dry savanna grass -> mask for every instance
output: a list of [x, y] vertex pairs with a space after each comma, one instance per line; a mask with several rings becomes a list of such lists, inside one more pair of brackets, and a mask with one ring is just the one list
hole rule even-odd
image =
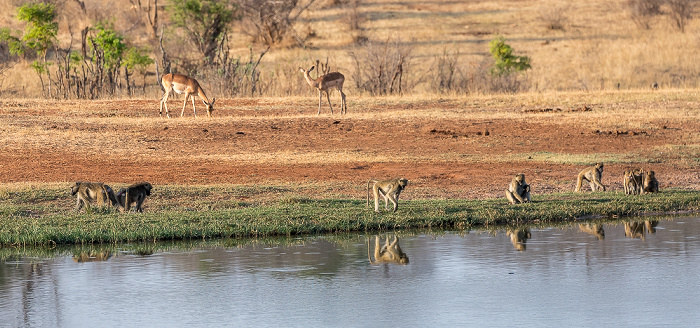
[[[670, 8], [662, 5], [663, 14], [649, 18], [649, 29], [640, 28], [631, 19], [627, 0], [606, 1], [598, 0], [572, 3], [550, 0], [537, 1], [531, 0], [462, 1], [442, 0], [427, 2], [421, 1], [363, 0], [357, 10], [367, 19], [362, 23], [362, 33], [372, 42], [400, 40], [401, 46], [409, 49], [404, 81], [410, 94], [435, 93], [435, 75], [439, 58], [454, 58], [456, 75], [485, 74], [479, 68], [482, 63], [490, 61], [487, 43], [498, 35], [504, 36], [518, 54], [532, 58], [532, 67], [523, 78], [526, 82], [523, 90], [540, 91], [645, 89], [655, 82], [662, 88], [694, 88], [698, 86], [699, 40], [696, 36], [700, 25], [697, 19], [690, 20], [684, 34], [675, 28], [669, 14]], [[348, 14], [347, 7], [330, 5], [331, 1], [317, 1], [301, 18], [295, 28], [296, 34], [306, 42], [304, 47], [275, 47], [265, 55], [260, 67], [262, 93], [271, 96], [290, 94], [314, 94], [305, 85], [297, 70], [298, 66], [310, 67], [317, 59], [329, 59], [329, 66], [346, 74], [346, 92], [352, 100], [361, 92], [353, 83], [356, 66], [351, 54], [361, 52], [361, 47], [353, 42], [354, 33], [343, 20]], [[149, 46], [154, 40], [143, 22], [144, 16], [113, 0], [99, 0], [88, 5], [88, 18], [77, 15], [73, 3], [66, 3], [59, 11], [61, 46], [66, 47], [70, 41], [69, 24], [75, 31], [92, 21], [106, 19], [103, 8], [112, 8], [116, 28], [133, 45]], [[41, 94], [38, 78], [25, 61], [19, 63], [0, 73], [0, 92], [33, 97]], [[232, 37], [232, 55], [247, 58], [251, 41], [237, 26]], [[2, 25], [20, 30], [24, 27], [14, 17], [15, 1], [0, 1]], [[175, 31], [168, 30], [165, 41], [175, 52], [186, 53], [189, 46]], [[156, 98], [161, 94], [154, 77], [150, 77], [145, 97]], [[169, 13], [161, 12], [160, 19], [167, 23]], [[251, 44], [256, 52], [264, 48], [260, 44]]]

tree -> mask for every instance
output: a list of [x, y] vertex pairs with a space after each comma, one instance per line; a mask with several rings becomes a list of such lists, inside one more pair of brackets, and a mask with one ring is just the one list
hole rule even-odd
[[685, 33], [685, 27], [690, 19], [692, 19], [693, 14], [696, 4], [696, 0], [667, 0], [667, 3], [670, 9], [670, 15], [676, 26], [681, 32]]
[[101, 63], [106, 70], [110, 85], [113, 85], [115, 80], [119, 73], [119, 69], [121, 65], [122, 57], [127, 48], [123, 37], [114, 30], [113, 24], [104, 22], [98, 22], [94, 29], [95, 32], [95, 36], [89, 38], [98, 63]]
[[124, 60], [122, 64], [125, 68], [125, 74], [128, 87], [129, 85], [129, 70], [134, 70], [139, 72], [143, 77], [142, 91], [145, 93], [146, 78], [147, 70], [150, 65], [154, 63], [154, 60], [144, 53], [147, 51], [141, 49], [135, 48], [130, 48], [127, 52]]
[[505, 43], [505, 38], [499, 37], [494, 39], [489, 43], [490, 47], [490, 52], [496, 61], [491, 71], [491, 74], [497, 76], [507, 76], [514, 72], [521, 72], [531, 68], [530, 62], [530, 58], [526, 56], [517, 56], [513, 55], [513, 50], [511, 46]]
[[198, 50], [204, 58], [207, 65], [213, 64], [216, 56], [217, 49], [220, 49], [222, 44], [227, 39], [223, 37], [229, 32], [229, 24], [236, 19], [240, 18], [236, 15], [238, 8], [236, 4], [229, 0], [170, 0], [170, 5], [167, 7], [171, 14], [171, 21], [178, 27], [183, 28], [192, 42], [196, 45]]

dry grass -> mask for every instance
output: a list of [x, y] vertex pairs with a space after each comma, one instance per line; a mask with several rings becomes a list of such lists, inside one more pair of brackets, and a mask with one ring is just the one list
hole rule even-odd
[[[530, 91], [645, 89], [657, 82], [661, 88], [695, 88], [699, 86], [700, 67], [696, 64], [700, 59], [698, 32], [700, 28], [700, 20], [691, 20], [684, 34], [674, 28], [667, 14], [652, 18], [650, 30], [639, 29], [631, 20], [624, 0], [613, 1], [595, 0], [562, 5], [561, 1], [547, 0], [538, 1], [530, 0], [463, 1], [441, 0], [428, 2], [412, 0], [398, 2], [391, 0], [364, 0], [358, 10], [367, 17], [364, 34], [372, 41], [400, 40], [411, 49], [410, 69], [405, 72], [407, 81], [420, 81], [413, 90], [414, 94], [430, 93], [433, 88], [427, 83], [435, 68], [436, 58], [446, 51], [459, 54], [458, 69], [464, 72], [472, 70], [488, 56], [488, 41], [499, 35], [503, 35], [519, 54], [531, 57], [533, 69], [526, 74]], [[315, 33], [304, 48], [273, 48], [263, 59], [261, 66], [263, 87], [268, 95], [313, 94], [311, 90], [298, 87], [304, 82], [295, 70], [299, 66], [309, 66], [317, 59], [330, 58], [331, 67], [345, 73], [349, 80], [346, 84], [347, 93], [353, 99], [358, 93], [352, 82], [354, 66], [350, 52], [358, 49], [346, 24], [339, 24], [340, 18], [347, 14], [347, 9], [331, 6], [320, 0], [304, 17], [296, 29], [301, 32], [310, 30]], [[3, 92], [33, 97], [40, 95], [38, 80], [25, 62], [1, 74], [0, 81]], [[127, 9], [114, 14], [117, 25], [128, 27], [127, 38], [136, 44], [148, 44], [148, 34], [145, 26], [131, 28], [140, 17]], [[3, 9], [0, 19], [4, 26], [20, 29], [21, 25], [14, 21], [14, 1], [4, 0], [0, 4]], [[67, 19], [75, 9], [70, 2], [62, 11], [60, 40], [64, 46], [69, 42]], [[247, 58], [250, 40], [245, 37], [234, 37], [234, 55]], [[103, 19], [96, 10], [88, 10], [89, 17], [70, 21], [75, 30], [91, 20]], [[160, 92], [154, 81], [145, 95], [156, 99]], [[562, 18], [562, 27], [553, 29], [549, 26], [553, 16]], [[116, 8], [115, 1], [101, 0], [104, 6]], [[165, 12], [160, 19], [168, 19]]]

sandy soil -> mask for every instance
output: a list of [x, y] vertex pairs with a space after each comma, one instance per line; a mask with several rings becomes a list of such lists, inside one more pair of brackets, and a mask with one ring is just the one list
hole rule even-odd
[[[561, 113], [538, 107], [505, 109], [510, 113], [525, 113], [529, 115], [466, 115], [479, 109], [455, 101], [422, 103], [409, 101], [369, 102], [350, 109], [347, 116], [324, 114], [316, 117], [315, 98], [295, 100], [245, 99], [218, 100], [214, 118], [206, 118], [199, 102], [199, 117], [194, 119], [189, 105], [185, 118], [162, 119], [158, 117], [156, 100], [82, 101], [77, 102], [7, 101], [0, 107], [0, 130], [3, 136], [0, 151], [0, 183], [27, 182], [67, 182], [81, 180], [101, 181], [119, 185], [143, 180], [159, 184], [281, 184], [309, 186], [308, 192], [328, 191], [332, 194], [359, 198], [368, 178], [407, 177], [411, 182], [405, 198], [429, 198], [446, 197], [485, 198], [502, 197], [502, 191], [515, 173], [525, 172], [535, 194], [573, 190], [576, 175], [585, 165], [559, 164], [538, 159], [537, 154], [551, 153], [581, 155], [597, 153], [641, 154], [655, 145], [682, 145], [697, 138], [700, 127], [698, 120], [691, 118], [682, 122], [650, 119], [644, 122], [644, 128], [632, 121], [625, 130], [607, 130], [596, 124], [581, 124], [579, 119], [602, 111], [600, 106], [564, 109]], [[655, 170], [662, 188], [700, 189], [700, 171], [695, 160], [682, 156], [650, 154], [642, 163], [610, 163], [606, 165], [603, 181], [612, 190], [621, 190], [621, 172], [632, 167], [645, 167]], [[179, 112], [180, 101], [170, 100], [170, 106]], [[422, 112], [421, 107], [431, 107], [430, 111]], [[451, 114], [436, 116], [441, 110]]]

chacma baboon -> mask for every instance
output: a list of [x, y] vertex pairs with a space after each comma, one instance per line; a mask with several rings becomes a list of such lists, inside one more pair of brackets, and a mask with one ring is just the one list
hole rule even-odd
[[516, 250], [521, 251], [526, 251], [526, 243], [527, 239], [531, 238], [531, 234], [529, 229], [525, 228], [519, 228], [517, 229], [511, 229], [507, 231], [507, 234], [510, 238], [513, 245]]
[[658, 192], [659, 190], [658, 180], [655, 177], [655, 172], [650, 170], [651, 171], [646, 172], [643, 177], [643, 190], [642, 188], [643, 193], [649, 193]]
[[86, 182], [78, 181], [71, 188], [71, 195], [77, 195], [77, 203], [75, 211], [78, 211], [85, 205], [88, 210], [93, 203], [102, 206], [108, 204], [113, 206], [117, 206], [117, 200], [113, 191], [109, 186], [102, 183]]
[[149, 197], [153, 188], [151, 184], [146, 182], [142, 182], [120, 189], [116, 196], [119, 203], [123, 210], [127, 212], [129, 211], [132, 204], [136, 203], [135, 209], [139, 212], [143, 212], [142, 205], [148, 195]]
[[170, 118], [167, 106], [167, 100], [173, 91], [179, 94], [185, 94], [185, 99], [183, 103], [183, 107], [181, 113], [181, 118], [184, 114], [184, 111], [188, 100], [191, 96], [194, 114], [196, 118], [195, 96], [199, 96], [206, 107], [207, 114], [210, 118], [213, 108], [215, 97], [210, 102], [197, 80], [188, 76], [170, 73], [163, 76], [161, 80], [161, 83], [165, 91], [160, 104], [160, 116], [162, 117], [163, 106], [165, 106], [165, 112], [167, 117]]
[[630, 195], [638, 194], [639, 192], [639, 186], [635, 177], [635, 175], [633, 171], [624, 171], [623, 176], [623, 185], [625, 194]]
[[367, 204], [369, 207], [369, 203], [370, 195], [369, 197], [370, 184], [374, 183], [372, 187], [375, 205], [375, 212], [379, 212], [379, 195], [383, 196], [385, 203], [385, 209], [388, 210], [388, 204], [390, 200], [393, 205], [393, 213], [398, 209], [398, 201], [400, 193], [407, 187], [408, 180], [404, 178], [394, 178], [396, 179], [383, 180], [370, 179], [367, 184]]
[[386, 237], [385, 245], [380, 247], [380, 237], [377, 235], [375, 239], [374, 258], [373, 262], [370, 253], [370, 244], [368, 241], [368, 257], [371, 264], [384, 263], [409, 264], [409, 260], [408, 256], [403, 252], [398, 243], [398, 236], [394, 235], [394, 241], [390, 243], [388, 234]]
[[584, 180], [588, 181], [593, 192], [600, 188], [605, 192], [606, 188], [601, 182], [604, 163], [597, 163], [596, 165], [587, 168], [581, 171], [578, 175], [577, 182], [575, 190], [577, 192], [581, 191], [582, 186]]
[[505, 193], [506, 197], [511, 204], [524, 203], [531, 202], [530, 190], [530, 186], [526, 183], [524, 174], [519, 173], [512, 179]]
[[586, 224], [579, 224], [579, 229], [583, 232], [588, 233], [596, 237], [597, 239], [601, 240], [605, 238], [605, 234], [604, 229], [602, 224], [594, 224], [588, 223]]
[[316, 68], [313, 65], [308, 71], [300, 67], [298, 68], [304, 75], [304, 77], [310, 86], [318, 90], [319, 94], [319, 106], [317, 115], [320, 115], [322, 98], [322, 93], [326, 93], [328, 102], [331, 110], [331, 114], [333, 114], [333, 109], [330, 101], [329, 94], [330, 90], [337, 88], [341, 95], [341, 115], [346, 114], [347, 111], [346, 96], [342, 90], [344, 82], [344, 75], [338, 72], [332, 72], [321, 76], [313, 80], [308, 74]]

